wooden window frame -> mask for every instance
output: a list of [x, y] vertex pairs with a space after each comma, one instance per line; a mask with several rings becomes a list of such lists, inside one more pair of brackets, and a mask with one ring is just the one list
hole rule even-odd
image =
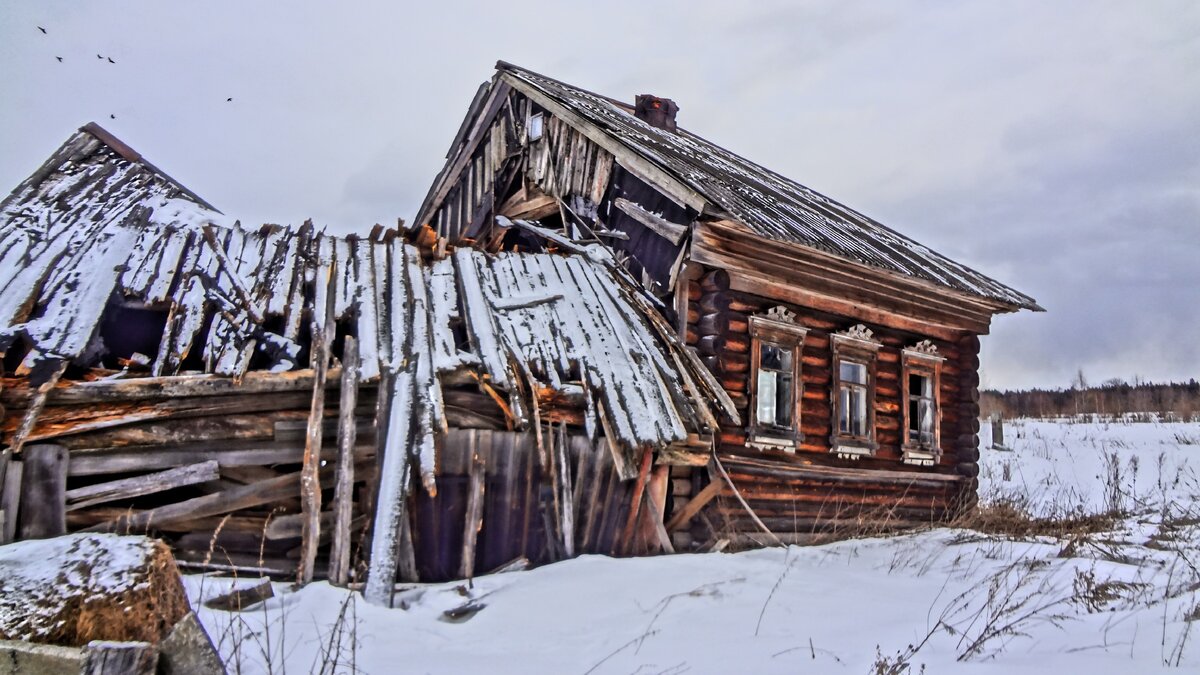
[[[861, 323], [843, 332], [831, 334], [832, 355], [830, 396], [831, 400], [830, 451], [844, 459], [858, 459], [865, 456], [873, 456], [879, 448], [876, 438], [876, 397], [878, 352], [882, 345], [872, 337], [872, 332]], [[840, 429], [841, 405], [841, 367], [843, 360], [865, 365], [867, 372], [866, 433], [860, 436], [841, 433]]]
[[[901, 389], [902, 411], [902, 463], [919, 466], [935, 466], [943, 454], [941, 444], [942, 401], [941, 392], [941, 370], [945, 359], [936, 353], [936, 349], [929, 340], [925, 340], [912, 347], [904, 349], [901, 356], [902, 370]], [[931, 377], [934, 411], [932, 443], [924, 443], [910, 439], [910, 402], [909, 375], [919, 375]]]
[[[751, 339], [750, 364], [750, 392], [747, 446], [763, 449], [775, 449], [794, 453], [805, 439], [801, 430], [803, 390], [802, 373], [803, 344], [809, 330], [795, 322], [795, 315], [784, 307], [776, 307], [764, 314], [750, 317], [749, 328]], [[790, 428], [763, 424], [758, 420], [758, 384], [762, 347], [764, 343], [791, 350], [792, 358], [792, 424]]]

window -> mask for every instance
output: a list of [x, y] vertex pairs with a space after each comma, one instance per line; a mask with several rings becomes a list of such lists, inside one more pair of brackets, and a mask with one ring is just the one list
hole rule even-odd
[[868, 393], [868, 365], [850, 360], [842, 360], [839, 365], [839, 434], [844, 435], [862, 437], [868, 436], [867, 412]]
[[801, 353], [807, 329], [797, 324], [795, 314], [783, 307], [775, 307], [764, 314], [750, 317], [751, 349], [751, 379], [752, 385], [751, 416], [747, 444], [753, 447], [781, 449], [792, 453], [803, 438], [800, 428], [800, 403], [802, 399], [801, 366]]
[[940, 440], [939, 380], [943, 358], [938, 355], [936, 348], [928, 339], [902, 351], [902, 358], [904, 378], [903, 383], [904, 416], [903, 459], [904, 463], [922, 466], [933, 466], [941, 456]]
[[831, 451], [843, 458], [852, 459], [873, 455], [878, 446], [875, 440], [875, 372], [877, 354], [881, 344], [873, 338], [873, 332], [860, 324], [845, 331], [830, 335], [833, 354], [833, 378], [831, 394], [835, 424], [830, 440]]
[[908, 435], [907, 442], [911, 444], [931, 446], [934, 442], [934, 423], [935, 400], [932, 384], [934, 378], [929, 374], [919, 374], [909, 373], [908, 378]]
[[528, 141], [538, 141], [542, 136], [544, 131], [544, 117], [542, 113], [537, 113], [530, 116], [528, 122]]

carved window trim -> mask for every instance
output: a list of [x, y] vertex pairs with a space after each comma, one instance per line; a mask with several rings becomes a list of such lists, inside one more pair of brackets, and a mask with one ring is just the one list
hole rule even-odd
[[[876, 420], [875, 407], [878, 352], [882, 345], [863, 324], [858, 324], [842, 332], [830, 334], [832, 353], [830, 394], [832, 415], [831, 420], [830, 451], [844, 459], [858, 459], [864, 456], [873, 456], [879, 447], [876, 438]], [[858, 363], [865, 367], [867, 373], [866, 392], [866, 429], [863, 435], [841, 433], [841, 391], [842, 387], [841, 368], [843, 362]]]
[[[937, 353], [936, 347], [927, 339], [903, 350], [901, 355], [902, 369], [901, 390], [902, 412], [902, 463], [918, 466], [935, 466], [942, 456], [941, 437], [942, 406], [941, 393], [941, 370], [945, 359]], [[912, 422], [910, 380], [912, 374], [931, 378], [933, 414], [932, 442], [914, 441], [911, 437], [911, 426]]]
[[[804, 437], [801, 429], [803, 386], [801, 377], [803, 345], [808, 329], [797, 323], [795, 314], [779, 305], [763, 314], [750, 316], [749, 329], [751, 340], [750, 365], [750, 392], [747, 446], [763, 449], [774, 449], [792, 452], [803, 442]], [[790, 427], [761, 423], [758, 418], [759, 398], [759, 375], [763, 343], [791, 351], [792, 410]]]

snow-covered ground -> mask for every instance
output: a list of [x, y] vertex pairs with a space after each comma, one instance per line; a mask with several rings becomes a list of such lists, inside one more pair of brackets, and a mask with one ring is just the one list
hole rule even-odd
[[[201, 618], [230, 663], [230, 672], [334, 672], [331, 654], [338, 654], [336, 672], [397, 673], [920, 673], [1069, 673], [1196, 672], [1200, 659], [1200, 567], [1200, 424], [1079, 424], [1017, 420], [1007, 424], [1008, 452], [984, 451], [980, 488], [984, 503], [1018, 498], [1040, 514], [1058, 516], [1101, 512], [1115, 506], [1130, 513], [1112, 531], [1065, 540], [1008, 538], [946, 528], [901, 536], [847, 541], [824, 546], [619, 560], [591, 555], [534, 570], [476, 578], [472, 589], [454, 583], [423, 586], [398, 594], [406, 609], [384, 609], [366, 604], [359, 595], [318, 583], [296, 593], [277, 585], [277, 597], [241, 613], [201, 610]], [[229, 581], [192, 575], [186, 580], [193, 602], [223, 590]], [[443, 613], [470, 603], [483, 608], [453, 622]]]

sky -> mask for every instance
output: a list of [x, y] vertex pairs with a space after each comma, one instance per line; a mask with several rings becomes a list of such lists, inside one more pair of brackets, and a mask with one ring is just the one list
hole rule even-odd
[[413, 218], [475, 93], [499, 58], [618, 99], [648, 92], [676, 100], [680, 125], [854, 208], [1035, 298], [1048, 312], [997, 316], [983, 342], [982, 387], [1067, 387], [1080, 370], [1091, 384], [1111, 378], [1162, 380], [1200, 378], [1200, 2], [840, 2], [560, 2], [293, 2], [285, 3], [14, 0], [0, 6], [0, 186], [16, 186], [84, 122], [96, 121], [227, 214], [245, 222], [314, 223], [342, 234]]

